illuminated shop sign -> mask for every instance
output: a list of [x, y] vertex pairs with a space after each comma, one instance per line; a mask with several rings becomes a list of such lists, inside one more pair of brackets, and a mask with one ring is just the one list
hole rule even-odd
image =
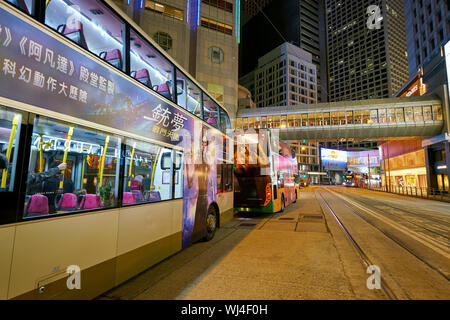
[[423, 80], [420, 74], [415, 77], [413, 82], [405, 88], [403, 89], [399, 95], [399, 97], [422, 96], [425, 92], [425, 85], [423, 84]]
[[0, 96], [107, 126], [145, 136], [169, 143], [175, 144], [180, 141], [179, 132], [182, 128], [190, 129], [194, 120], [192, 116], [172, 106], [138, 85], [127, 79], [118, 72], [87, 56], [66, 43], [31, 25], [26, 17], [18, 17], [0, 8], [0, 75]]

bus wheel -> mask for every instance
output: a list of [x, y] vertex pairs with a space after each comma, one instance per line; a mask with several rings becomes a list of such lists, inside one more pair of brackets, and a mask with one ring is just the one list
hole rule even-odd
[[210, 241], [214, 237], [217, 227], [217, 214], [216, 209], [212, 206], [210, 206], [207, 213], [206, 218], [206, 234], [204, 238], [205, 241]]
[[280, 212], [283, 212], [285, 208], [285, 203], [284, 194], [282, 194], [281, 197], [281, 208]]

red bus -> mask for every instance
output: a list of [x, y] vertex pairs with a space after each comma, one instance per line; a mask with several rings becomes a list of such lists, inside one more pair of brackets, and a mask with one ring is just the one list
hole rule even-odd
[[344, 186], [355, 187], [366, 187], [367, 185], [368, 177], [367, 179], [367, 174], [356, 172], [348, 171], [344, 176], [344, 180], [343, 184]]
[[294, 151], [284, 142], [278, 139], [271, 130], [265, 129], [260, 129], [251, 134], [247, 133], [239, 136], [235, 140], [235, 179], [234, 206], [236, 211], [249, 212], [260, 212], [271, 213], [284, 211], [285, 207], [292, 203], [295, 203], [299, 195], [299, 187], [295, 180], [298, 175], [297, 159]]

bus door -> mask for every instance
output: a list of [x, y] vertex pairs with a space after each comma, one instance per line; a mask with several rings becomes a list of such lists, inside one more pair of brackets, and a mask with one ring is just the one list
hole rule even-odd
[[184, 184], [183, 175], [183, 153], [176, 150], [175, 155], [175, 168], [174, 166], [175, 174], [174, 182], [175, 186], [175, 191], [174, 198], [182, 198], [183, 196], [183, 182]]
[[152, 169], [152, 185], [151, 189], [159, 192], [162, 198], [166, 198], [170, 199], [172, 194], [172, 189], [171, 172], [173, 163], [172, 158], [172, 150], [160, 147], [158, 151], [155, 161], [155, 165]]

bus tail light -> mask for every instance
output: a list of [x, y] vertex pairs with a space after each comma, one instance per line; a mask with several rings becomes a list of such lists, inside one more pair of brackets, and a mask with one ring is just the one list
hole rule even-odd
[[264, 205], [265, 206], [270, 203], [272, 199], [271, 185], [269, 182], [266, 186], [266, 188], [265, 193], [266, 197]]

